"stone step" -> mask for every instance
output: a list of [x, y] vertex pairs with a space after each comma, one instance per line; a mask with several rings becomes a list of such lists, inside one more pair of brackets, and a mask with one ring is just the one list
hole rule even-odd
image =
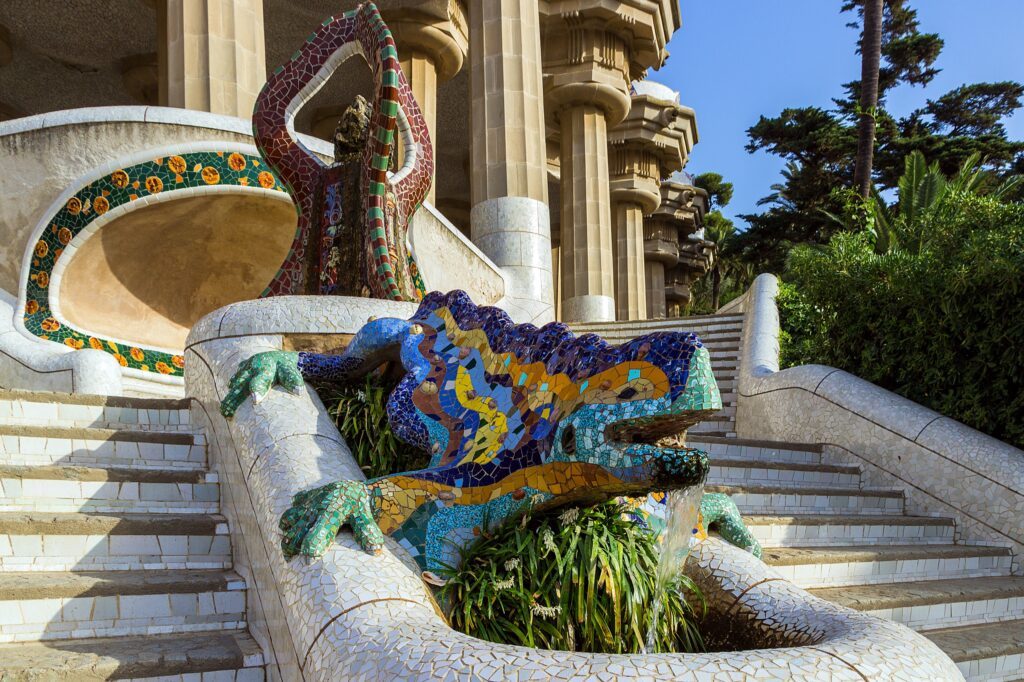
[[952, 519], [944, 518], [886, 515], [875, 516], [859, 515], [744, 515], [744, 522], [763, 547], [824, 547], [837, 545], [926, 544], [951, 544], [954, 540], [955, 525]]
[[98, 467], [171, 468], [204, 469], [206, 465], [206, 442], [203, 434], [119, 429], [39, 426], [0, 424], [0, 464], [39, 465], [66, 464]]
[[258, 643], [244, 630], [217, 632], [51, 641], [44, 644], [36, 643], [0, 644], [0, 679], [22, 681], [98, 682], [102, 680], [148, 679], [177, 680], [184, 682], [264, 682], [264, 659]]
[[726, 405], [723, 400], [723, 408], [715, 413], [715, 416], [720, 417], [726, 417], [730, 420], [734, 420], [736, 409], [735, 405]]
[[161, 634], [245, 628], [245, 581], [231, 571], [185, 571], [44, 572], [0, 573], [0, 642]]
[[89, 395], [13, 390], [0, 390], [0, 424], [18, 424], [75, 427], [89, 427], [168, 431], [189, 431], [190, 427], [189, 400], [177, 399], [133, 398], [117, 396]]
[[812, 594], [846, 607], [898, 622], [920, 631], [1024, 619], [1024, 576], [998, 576], [996, 577], [922, 581], [915, 582], [811, 589]]
[[721, 427], [705, 429], [696, 432], [690, 431], [695, 436], [706, 436], [727, 439], [736, 439], [738, 434], [732, 429], [735, 425], [732, 421], [726, 425], [730, 428], [724, 431]]
[[859, 487], [861, 475], [859, 467], [852, 465], [780, 462], [771, 460], [758, 460], [734, 457], [721, 457], [712, 455], [711, 460], [711, 469], [708, 482], [715, 484], [745, 485], [749, 484], [776, 485], [780, 488], [793, 485], [812, 486], [847, 487], [854, 489]]
[[812, 464], [821, 463], [823, 449], [821, 445], [783, 442], [751, 439], [730, 438], [693, 433], [691, 429], [686, 440], [688, 445], [706, 450], [713, 457], [719, 456], [728, 458]]
[[705, 487], [708, 492], [721, 492], [730, 495], [742, 514], [866, 514], [870, 515], [885, 514], [902, 514], [904, 510], [904, 496], [902, 491], [896, 490], [868, 489], [816, 486], [788, 486], [783, 489], [776, 485], [760, 485], [754, 484], [732, 485], [711, 484]]
[[68, 466], [36, 466], [0, 464], [0, 511], [78, 511], [154, 513], [173, 511], [184, 513], [213, 513], [219, 511], [219, 488], [216, 475], [198, 470]]
[[955, 662], [967, 681], [987, 682], [1019, 680], [1024, 672], [1024, 620], [933, 630], [924, 634]]
[[1005, 575], [1011, 571], [1011, 554], [1006, 548], [982, 546], [913, 544], [900, 545], [805, 547], [781, 547], [764, 549], [763, 559], [785, 578], [804, 588], [919, 581], [946, 578], [966, 578]]
[[709, 347], [725, 344], [734, 345], [742, 342], [742, 330], [734, 328], [721, 326], [707, 330], [701, 329], [657, 329], [641, 331], [597, 330], [588, 333], [595, 333], [609, 343], [615, 345], [628, 342], [640, 336], [658, 332], [691, 332], [696, 333], [701, 342]]
[[739, 314], [715, 315], [708, 315], [642, 320], [602, 322], [583, 322], [570, 325], [572, 330], [577, 333], [591, 332], [598, 329], [605, 330], [629, 331], [636, 330], [692, 330], [715, 326], [729, 326], [741, 328], [745, 315]]
[[229, 569], [232, 565], [231, 544], [227, 521], [220, 515], [164, 513], [150, 514], [6, 512], [0, 514], [0, 571], [66, 571], [75, 570], [98, 571], [161, 569]]
[[692, 428], [695, 428], [703, 424], [711, 424], [725, 422], [729, 422], [733, 421], [731, 416], [715, 413], [710, 416], [705, 418], [700, 422]]

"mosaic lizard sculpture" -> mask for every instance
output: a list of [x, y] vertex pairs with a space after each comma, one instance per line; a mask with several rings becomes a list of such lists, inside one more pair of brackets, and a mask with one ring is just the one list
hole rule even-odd
[[[299, 213], [295, 237], [285, 262], [263, 295], [308, 294], [364, 295], [364, 285], [372, 297], [399, 300], [420, 300], [424, 290], [407, 242], [408, 221], [429, 190], [433, 171], [433, 154], [427, 126], [400, 67], [394, 41], [374, 4], [368, 2], [345, 14], [325, 20], [288, 62], [274, 70], [259, 94], [253, 115], [254, 138], [264, 159], [281, 178]], [[367, 135], [364, 122], [341, 132], [362, 144], [357, 161], [343, 158], [329, 166], [295, 139], [293, 121], [298, 108], [314, 95], [346, 58], [363, 54], [372, 68], [375, 85], [372, 112], [357, 112], [369, 117]], [[408, 164], [391, 177], [387, 174], [398, 128], [403, 132]], [[359, 202], [353, 211], [345, 210], [349, 202]]]
[[345, 381], [360, 377], [388, 360], [398, 360], [407, 372], [386, 404], [390, 422], [400, 440], [431, 453], [430, 464], [423, 470], [398, 473], [363, 482], [343, 481], [298, 494], [281, 521], [285, 555], [318, 556], [329, 547], [342, 524], [349, 523], [363, 548], [379, 550], [385, 534], [396, 538], [426, 570], [435, 571], [458, 562], [458, 549], [523, 508], [594, 502], [701, 484], [708, 473], [708, 456], [700, 450], [657, 447], [655, 441], [676, 434], [721, 408], [721, 398], [711, 371], [709, 353], [693, 333], [656, 333], [613, 347], [592, 333], [575, 337], [564, 324], [514, 325], [502, 310], [475, 306], [464, 292], [428, 294], [411, 320], [381, 318], [364, 325], [341, 356], [275, 351], [257, 354], [241, 365], [221, 405], [224, 416], [231, 416], [248, 395], [263, 397], [275, 382], [294, 390], [306, 379]]

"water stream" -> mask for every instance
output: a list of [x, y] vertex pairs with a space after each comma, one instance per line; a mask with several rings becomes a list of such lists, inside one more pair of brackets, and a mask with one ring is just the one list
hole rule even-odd
[[667, 493], [665, 501], [665, 524], [658, 538], [658, 558], [655, 590], [650, 621], [648, 627], [644, 653], [657, 653], [657, 627], [666, 593], [682, 571], [686, 560], [692, 548], [697, 542], [699, 510], [704, 488], [703, 484]]

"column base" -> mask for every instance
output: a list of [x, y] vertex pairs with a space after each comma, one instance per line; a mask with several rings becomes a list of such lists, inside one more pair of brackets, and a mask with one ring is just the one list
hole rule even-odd
[[579, 322], [610, 322], [616, 319], [614, 298], [609, 296], [595, 295], [583, 295], [564, 300], [562, 304], [562, 315], [563, 321], [568, 323]]
[[499, 197], [478, 203], [471, 210], [471, 231], [473, 243], [501, 269], [506, 281], [505, 299], [497, 304], [507, 311], [516, 322], [529, 322], [540, 325], [554, 320], [554, 292], [551, 268], [550, 212], [545, 202], [525, 197]]

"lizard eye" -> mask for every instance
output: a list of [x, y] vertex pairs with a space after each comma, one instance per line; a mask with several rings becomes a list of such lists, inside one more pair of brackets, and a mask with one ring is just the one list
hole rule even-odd
[[621, 400], [627, 400], [635, 396], [638, 392], [635, 388], [631, 387], [627, 387], [619, 393], [617, 397]]
[[575, 453], [576, 449], [575, 429], [573, 425], [568, 425], [563, 431], [561, 441], [562, 451], [566, 454], [571, 455]]

